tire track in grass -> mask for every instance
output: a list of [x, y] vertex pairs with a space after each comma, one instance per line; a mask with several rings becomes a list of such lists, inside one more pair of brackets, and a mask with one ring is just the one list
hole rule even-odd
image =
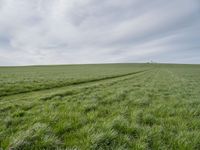
[[95, 79], [91, 79], [80, 81], [76, 81], [72, 83], [66, 85], [62, 85], [56, 86], [57, 85], [47, 88], [49, 87], [45, 88], [37, 89], [33, 90], [35, 89], [28, 91], [24, 91], [8, 94], [0, 95], [0, 98], [3, 97], [7, 96], [16, 95], [20, 94], [33, 92], [38, 91], [48, 90], [53, 89], [64, 87], [72, 86], [74, 85], [78, 85], [90, 83], [101, 81], [113, 79], [127, 76], [140, 73], [148, 71], [150, 69], [146, 69], [146, 70], [137, 71], [129, 73], [118, 75], [103, 77]]
[[[152, 70], [153, 69], [147, 69], [149, 70], [144, 70], [131, 73], [120, 75], [112, 77], [102, 78], [104, 79], [100, 78], [102, 79], [93, 80], [88, 82], [83, 82], [79, 84], [75, 84], [59, 87], [49, 89], [45, 89], [37, 91], [32, 91], [23, 93], [13, 94], [5, 96], [0, 97], [0, 103], [2, 99], [3, 100], [11, 98], [11, 99], [16, 97], [23, 97], [23, 99], [30, 97], [39, 96], [37, 95], [44, 94], [45, 96], [45, 92], [48, 96], [50, 92], [57, 94], [57, 93], [53, 91], [56, 91], [63, 90], [63, 92], [67, 92], [65, 91], [71, 88], [76, 88], [76, 87], [80, 88], [92, 85], [95, 84], [93, 85], [100, 83], [107, 83], [109, 80], [109, 82], [121, 80], [125, 78], [129, 78], [133, 76], [133, 75], [137, 75], [140, 74], [145, 73]], [[68, 92], [67, 93], [68, 95]]]
[[86, 90], [87, 95], [93, 91], [96, 90], [103, 88], [110, 87], [110, 88], [114, 87], [119, 84], [125, 85], [123, 84], [126, 83], [126, 84], [131, 81], [128, 80], [134, 81], [144, 77], [145, 77], [145, 79], [147, 74], [149, 76], [153, 71], [154, 70], [150, 70], [147, 72], [143, 72], [136, 75], [133, 75], [126, 77], [117, 78], [112, 80], [108, 80], [96, 83], [91, 83], [86, 85], [78, 86], [77, 85], [70, 89], [66, 88], [60, 90], [60, 88], [58, 89], [49, 90], [52, 92], [46, 91], [40, 91], [29, 93], [20, 94], [12, 96], [6, 97], [0, 101], [0, 104], [6, 108], [8, 107], [6, 106], [10, 106], [17, 105], [15, 106], [19, 108], [23, 107], [20, 105], [23, 104], [24, 106], [28, 105], [26, 106], [32, 105], [31, 108], [41, 105], [45, 105], [44, 101], [49, 102], [49, 100], [61, 100], [65, 98], [67, 96], [71, 97], [80, 95], [83, 91], [84, 94]]

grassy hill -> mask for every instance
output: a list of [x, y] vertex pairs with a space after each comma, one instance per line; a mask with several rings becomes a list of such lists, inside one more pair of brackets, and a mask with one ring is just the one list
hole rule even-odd
[[94, 150], [101, 149], [139, 149], [143, 150], [150, 149], [179, 149], [183, 150], [194, 149], [200, 149], [200, 65], [146, 64], [104, 64], [100, 65], [71, 65], [49, 66], [9, 67], [0, 67], [0, 148], [17, 150], [26, 149], [77, 149], [86, 150], [90, 149]]

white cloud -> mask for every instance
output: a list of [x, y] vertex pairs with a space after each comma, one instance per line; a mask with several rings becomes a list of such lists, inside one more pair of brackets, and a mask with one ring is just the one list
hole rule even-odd
[[[177, 60], [166, 59], [169, 57], [167, 56], [163, 59], [157, 59], [158, 57], [163, 58], [163, 54], [169, 52], [176, 55], [180, 54], [180, 63], [183, 61], [180, 50], [183, 49], [184, 53], [191, 53], [192, 49], [199, 47], [199, 43], [197, 41], [200, 37], [199, 30], [200, 32], [200, 2], [197, 0], [178, 0], [170, 1], [156, 0], [152, 1], [144, 0], [104, 0], [100, 1], [96, 0], [34, 0], [30, 1], [24, 0], [0, 0], [0, 65], [16, 65], [39, 64], [70, 63], [89, 63], [139, 61], [148, 61], [152, 58], [161, 61], [171, 61], [177, 62]], [[199, 53], [195, 54], [196, 50], [193, 55], [199, 55]], [[196, 58], [196, 63], [199, 63]]]

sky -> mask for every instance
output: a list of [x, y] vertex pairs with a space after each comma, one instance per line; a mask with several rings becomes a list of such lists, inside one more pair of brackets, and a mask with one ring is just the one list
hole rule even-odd
[[36, 65], [59, 64], [106, 63], [114, 63], [147, 62], [153, 61], [160, 63], [190, 63], [200, 64], [200, 0], [0, 0], [0, 66], [21, 65]]

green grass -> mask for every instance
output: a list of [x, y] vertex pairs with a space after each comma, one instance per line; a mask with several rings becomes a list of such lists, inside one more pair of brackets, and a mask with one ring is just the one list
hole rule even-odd
[[104, 65], [79, 65], [16, 67], [0, 67], [0, 148], [5, 149], [19, 150], [26, 149], [40, 149], [99, 150], [122, 150], [126, 149], [147, 150], [200, 150], [200, 65], [178, 65], [156, 64], [106, 64]]

